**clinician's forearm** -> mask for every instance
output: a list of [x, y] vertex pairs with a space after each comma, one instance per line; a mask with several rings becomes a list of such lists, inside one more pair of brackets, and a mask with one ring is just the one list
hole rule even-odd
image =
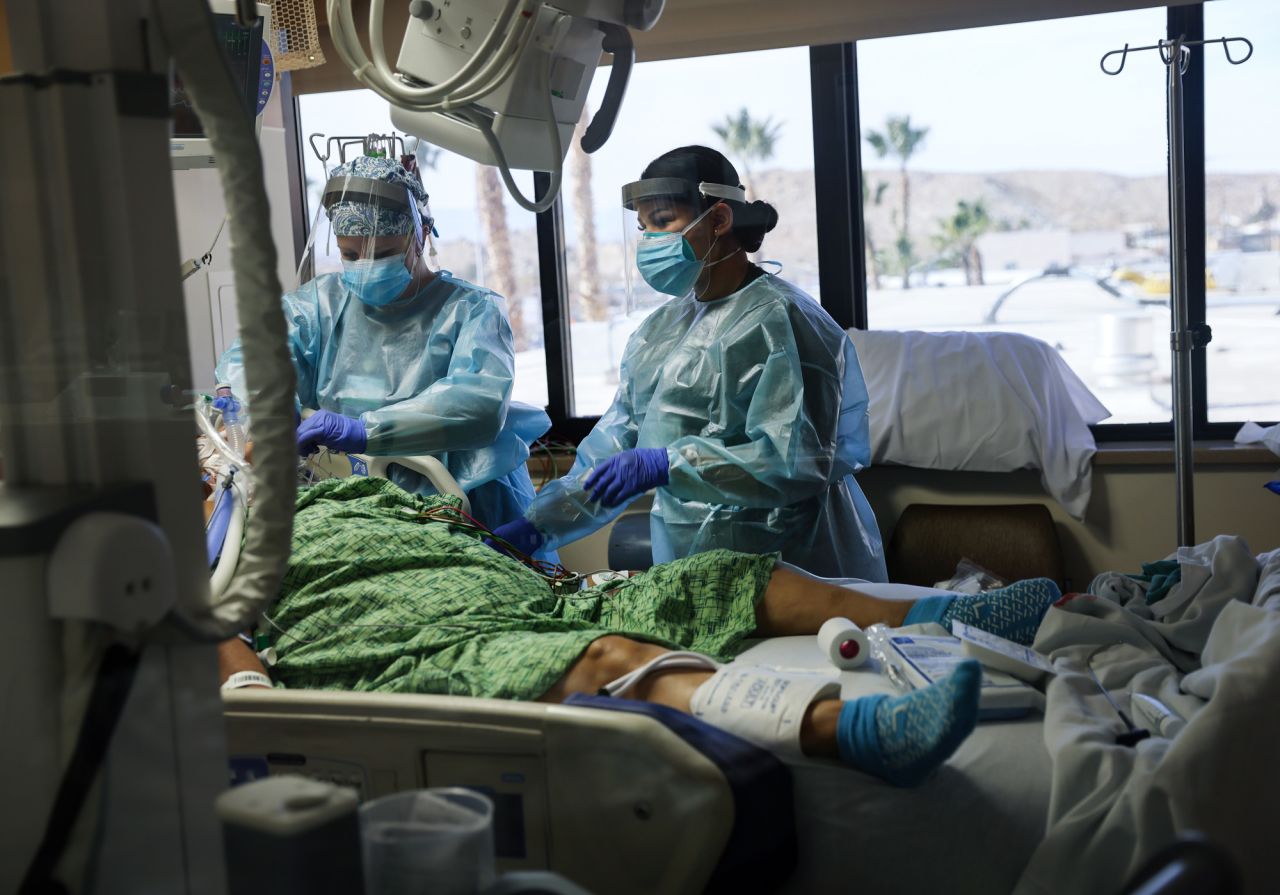
[[768, 444], [751, 443], [731, 448], [702, 439], [683, 439], [673, 446], [667, 491], [680, 499], [758, 508], [767, 508], [788, 505], [820, 494], [830, 486], [831, 457], [827, 452], [813, 452], [801, 462], [784, 463]]
[[441, 453], [454, 450], [477, 450], [493, 445], [502, 431], [508, 403], [505, 398], [482, 396], [472, 392], [450, 395], [447, 389], [438, 389], [434, 386], [419, 397], [390, 407], [364, 414], [368, 442], [366, 452], [372, 455], [403, 456]]
[[635, 499], [629, 499], [614, 507], [604, 507], [592, 499], [582, 486], [580, 473], [572, 473], [544, 485], [524, 515], [547, 539], [544, 548], [554, 549], [582, 538], [596, 531], [620, 515]]

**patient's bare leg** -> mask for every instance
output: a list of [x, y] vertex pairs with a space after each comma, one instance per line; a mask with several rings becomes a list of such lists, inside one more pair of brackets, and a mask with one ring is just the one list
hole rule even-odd
[[782, 636], [816, 634], [823, 623], [834, 617], [847, 618], [863, 628], [879, 622], [894, 627], [902, 624], [914, 601], [880, 599], [853, 589], [837, 586], [804, 573], [779, 566], [775, 568], [763, 599], [756, 606], [757, 636]]
[[[845, 617], [864, 627], [879, 622], [894, 626], [901, 624], [913, 602], [884, 600], [853, 590], [836, 586], [800, 572], [780, 567], [774, 570], [764, 595], [756, 607], [756, 635], [764, 637], [815, 634], [823, 623], [832, 617]], [[600, 688], [666, 651], [662, 647], [611, 634], [594, 641], [560, 681], [542, 697], [542, 701], [559, 702], [571, 693], [596, 693]], [[692, 690], [709, 677], [710, 672], [673, 671], [654, 673], [641, 685], [638, 697], [687, 711]]]
[[[972, 728], [976, 712], [979, 677], [975, 663], [967, 663], [962, 672], [933, 687], [893, 699], [881, 696], [847, 702], [819, 697], [806, 707], [799, 730], [799, 747], [805, 755], [842, 758], [850, 764], [902, 785], [913, 785], [947, 757]], [[907, 601], [885, 601], [854, 590], [835, 586], [798, 572], [778, 567], [756, 609], [758, 636], [811, 635], [829, 618], [842, 615], [863, 626], [881, 622], [899, 626], [914, 603]], [[568, 671], [541, 699], [558, 703], [573, 693], [596, 694], [602, 687], [669, 651], [616, 634], [596, 639]], [[658, 669], [637, 682], [626, 696], [690, 712], [695, 692], [717, 673], [711, 670]]]
[[[892, 626], [900, 625], [911, 605], [911, 601], [885, 601], [857, 591], [835, 586], [800, 572], [777, 567], [756, 610], [757, 636], [813, 635], [824, 622], [833, 617], [845, 617], [864, 627], [881, 621]], [[613, 634], [594, 641], [563, 677], [542, 697], [542, 701], [561, 702], [571, 693], [596, 693], [605, 685], [669, 650]], [[688, 712], [693, 692], [712, 675], [710, 671], [673, 670], [656, 672], [642, 680], [630, 694], [634, 698], [665, 705]], [[821, 700], [810, 705], [801, 730], [802, 747], [806, 754], [832, 756], [836, 754], [835, 724], [843, 704], [838, 700]]]
[[[916, 785], [944, 761], [974, 727], [981, 675], [976, 662], [963, 663], [952, 676], [932, 686], [893, 698], [881, 694], [845, 702], [819, 694], [804, 709], [797, 737], [792, 727], [790, 743], [807, 756], [839, 758], [855, 768], [877, 775], [897, 785]], [[778, 680], [779, 671], [731, 664], [715, 672], [682, 668], [659, 669], [641, 678], [625, 695], [689, 712], [696, 697], [704, 708], [718, 705], [722, 695], [707, 696], [699, 688], [710, 687], [713, 694], [724, 694], [723, 699], [735, 704], [748, 701], [745, 697], [757, 683], [781, 695], [793, 682], [805, 688], [797, 678]], [[670, 651], [613, 634], [595, 640], [569, 671], [543, 698], [544, 701], [563, 701], [572, 692], [592, 693], [641, 665]], [[779, 743], [765, 734], [766, 743], [755, 740], [749, 729], [740, 729], [739, 708], [713, 709], [704, 719], [769, 747]], [[759, 708], [768, 700], [752, 700]]]
[[[756, 635], [764, 637], [815, 634], [823, 623], [832, 617], [845, 617], [864, 627], [879, 622], [894, 626], [901, 625], [913, 601], [887, 601], [857, 591], [835, 586], [806, 574], [779, 567], [774, 570], [764, 595], [756, 607]], [[560, 681], [542, 697], [543, 701], [560, 702], [571, 693], [596, 693], [600, 688], [666, 651], [662, 647], [611, 634], [594, 641]], [[641, 687], [652, 687], [652, 694], [637, 697], [688, 711], [691, 691], [709, 676], [708, 672], [684, 671], [655, 672]], [[675, 683], [689, 678], [693, 684]]]
[[[617, 635], [607, 635], [594, 641], [569, 670], [539, 701], [561, 703], [572, 693], [596, 694], [604, 686], [658, 656], [668, 652], [666, 648]], [[628, 695], [632, 698], [668, 706], [685, 712], [689, 711], [694, 691], [712, 676], [712, 672], [683, 669], [657, 671], [641, 680]], [[839, 700], [824, 700], [812, 703], [805, 716], [801, 731], [802, 750], [809, 755], [832, 757], [836, 756], [836, 724], [842, 705]]]

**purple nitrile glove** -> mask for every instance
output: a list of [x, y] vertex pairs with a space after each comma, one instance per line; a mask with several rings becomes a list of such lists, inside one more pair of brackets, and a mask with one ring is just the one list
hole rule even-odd
[[222, 395], [215, 397], [212, 403], [214, 407], [225, 415], [232, 414], [238, 414], [241, 408], [241, 404], [234, 396], [228, 395]]
[[315, 452], [321, 446], [348, 453], [359, 453], [365, 451], [367, 444], [367, 437], [363, 422], [357, 418], [353, 418], [326, 410], [319, 410], [303, 421], [297, 430], [297, 444], [299, 455], [306, 456]]
[[[509, 543], [517, 550], [530, 556], [542, 546], [546, 539], [528, 520], [522, 517], [498, 527], [492, 533], [497, 537], [501, 538]], [[484, 543], [498, 552], [509, 555], [507, 548], [503, 545], [491, 539], [485, 538]]]
[[585, 480], [584, 485], [593, 498], [606, 507], [616, 506], [633, 497], [669, 482], [669, 463], [666, 448], [638, 448], [624, 451], [608, 458], [594, 468]]

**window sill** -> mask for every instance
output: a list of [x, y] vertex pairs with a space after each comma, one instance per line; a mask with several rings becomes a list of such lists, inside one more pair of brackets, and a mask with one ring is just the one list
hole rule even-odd
[[[1174, 462], [1174, 448], [1172, 442], [1111, 442], [1099, 444], [1092, 463], [1096, 466], [1172, 466]], [[1250, 465], [1273, 466], [1280, 465], [1280, 458], [1264, 447], [1256, 445], [1239, 445], [1229, 441], [1196, 441], [1193, 448], [1195, 466], [1219, 466]]]

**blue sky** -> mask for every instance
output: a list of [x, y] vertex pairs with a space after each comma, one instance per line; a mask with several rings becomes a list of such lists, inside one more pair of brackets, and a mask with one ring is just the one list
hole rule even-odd
[[[1133, 55], [1121, 76], [1106, 77], [1097, 66], [1101, 54], [1124, 44], [1149, 45], [1164, 34], [1165, 10], [1158, 9], [869, 41], [859, 43], [860, 106], [864, 129], [879, 126], [888, 115], [905, 114], [931, 130], [912, 166], [923, 171], [973, 171], [1087, 169], [1130, 175], [1162, 175], [1165, 162], [1164, 68], [1154, 53]], [[808, 49], [797, 48], [638, 65], [610, 143], [592, 158], [600, 213], [609, 213], [619, 185], [636, 177], [649, 159], [674, 146], [696, 141], [719, 146], [710, 125], [741, 106], [784, 123], [773, 166], [795, 169], [812, 168]], [[1228, 65], [1217, 46], [1207, 54], [1207, 157], [1210, 171], [1263, 172], [1280, 170], [1280, 24], [1272, 0], [1217, 0], [1206, 5], [1206, 34], [1244, 35], [1255, 42], [1254, 58], [1240, 67]], [[303, 97], [304, 132], [360, 133], [391, 128], [386, 104], [369, 92]], [[454, 232], [473, 229], [474, 177], [472, 162], [447, 156], [427, 183], [438, 218], [454, 217]], [[589, 103], [597, 107], [607, 79], [603, 71], [594, 79]], [[512, 208], [514, 226], [528, 225], [532, 218]], [[877, 164], [864, 144], [868, 166]]]

